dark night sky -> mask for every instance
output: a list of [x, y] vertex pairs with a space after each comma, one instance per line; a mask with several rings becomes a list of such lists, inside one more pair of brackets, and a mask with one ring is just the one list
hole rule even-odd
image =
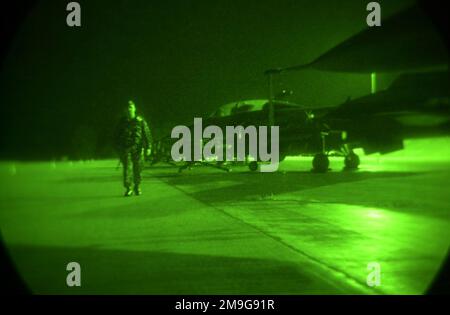
[[[101, 0], [79, 1], [82, 8], [82, 28], [69, 28], [65, 22], [67, 1], [40, 0], [17, 33], [6, 57], [0, 77], [0, 102], [2, 106], [2, 153], [4, 157], [57, 158], [66, 155], [76, 156], [74, 147], [93, 146], [97, 155], [108, 155], [111, 130], [127, 100], [134, 99], [142, 113], [158, 133], [180, 123], [189, 124], [194, 116], [206, 116], [218, 106], [234, 100], [267, 97], [266, 80], [262, 73], [268, 68], [293, 65], [308, 62], [365, 27], [367, 1], [235, 0], [183, 0], [153, 1], [145, 0], [111, 1]], [[354, 97], [369, 93], [369, 77], [364, 75], [325, 73], [311, 70], [282, 76], [277, 82], [278, 88], [288, 88], [294, 90], [293, 100], [306, 106], [336, 105], [350, 96]], [[384, 18], [411, 4], [410, 0], [380, 1]]]

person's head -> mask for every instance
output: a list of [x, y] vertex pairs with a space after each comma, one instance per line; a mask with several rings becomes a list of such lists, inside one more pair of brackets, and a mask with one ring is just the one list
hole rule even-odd
[[127, 114], [128, 118], [132, 119], [136, 117], [136, 107], [135, 103], [131, 100], [128, 101], [127, 110]]

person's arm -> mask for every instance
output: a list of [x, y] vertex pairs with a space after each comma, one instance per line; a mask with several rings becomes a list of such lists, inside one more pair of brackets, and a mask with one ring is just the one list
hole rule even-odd
[[142, 121], [144, 137], [144, 146], [146, 155], [150, 155], [152, 147], [152, 135], [149, 127], [146, 121], [143, 119]]

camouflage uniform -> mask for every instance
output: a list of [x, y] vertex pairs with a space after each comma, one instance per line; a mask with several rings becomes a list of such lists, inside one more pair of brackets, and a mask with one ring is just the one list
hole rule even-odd
[[135, 189], [138, 187], [141, 181], [141, 172], [143, 164], [144, 150], [151, 149], [151, 134], [147, 123], [141, 116], [137, 116], [133, 119], [125, 118], [121, 120], [117, 127], [115, 134], [115, 139], [116, 149], [119, 155], [120, 160], [123, 166], [123, 184], [126, 189], [130, 189], [133, 181]]

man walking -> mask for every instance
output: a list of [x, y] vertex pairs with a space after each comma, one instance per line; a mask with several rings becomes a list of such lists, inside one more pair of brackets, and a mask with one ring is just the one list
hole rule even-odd
[[[144, 155], [150, 155], [151, 151], [151, 133], [147, 123], [143, 117], [136, 115], [136, 106], [134, 102], [129, 100], [125, 117], [122, 118], [117, 127], [115, 133], [115, 145], [121, 162], [123, 167], [123, 183], [126, 190], [124, 195], [127, 197], [133, 194], [138, 195], [142, 193], [140, 186], [142, 166], [144, 158]], [[132, 188], [132, 183], [135, 186]]]

